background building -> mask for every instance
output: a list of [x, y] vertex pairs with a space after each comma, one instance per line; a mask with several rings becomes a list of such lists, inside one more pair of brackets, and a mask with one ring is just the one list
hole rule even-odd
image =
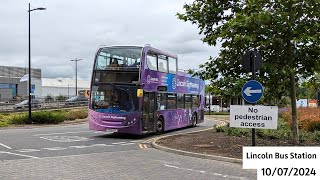
[[[75, 81], [74, 79], [60, 78], [56, 79], [50, 78], [42, 78], [42, 97], [46, 97], [48, 96], [55, 97], [60, 96], [71, 97], [76, 95], [75, 90]], [[78, 92], [82, 90], [88, 90], [90, 87], [90, 81], [78, 80], [77, 83], [77, 88]]]
[[[9, 101], [15, 99], [28, 99], [28, 81], [20, 82], [21, 77], [22, 77], [27, 74], [28, 74], [28, 68], [16, 67], [4, 66], [0, 66], [0, 101]], [[41, 69], [31, 69], [32, 96], [35, 97], [41, 97], [42, 93], [41, 73]]]

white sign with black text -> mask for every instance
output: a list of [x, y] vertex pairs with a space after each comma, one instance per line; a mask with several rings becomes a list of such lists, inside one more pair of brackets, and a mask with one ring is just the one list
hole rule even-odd
[[249, 106], [235, 105], [231, 105], [230, 108], [230, 127], [247, 128], [268, 129], [277, 129], [278, 113], [278, 107], [276, 106]]

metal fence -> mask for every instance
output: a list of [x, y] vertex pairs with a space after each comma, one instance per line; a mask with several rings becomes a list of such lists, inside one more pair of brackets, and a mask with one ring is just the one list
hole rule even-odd
[[[41, 98], [37, 98], [35, 102], [31, 101], [32, 103], [31, 108], [32, 106], [32, 110], [51, 109], [55, 109], [75, 107], [88, 106], [88, 101], [71, 101], [61, 100], [51, 99]], [[16, 100], [12, 99], [10, 100], [6, 100], [0, 99], [0, 112], [11, 112], [28, 111], [28, 103], [23, 104], [21, 100]]]

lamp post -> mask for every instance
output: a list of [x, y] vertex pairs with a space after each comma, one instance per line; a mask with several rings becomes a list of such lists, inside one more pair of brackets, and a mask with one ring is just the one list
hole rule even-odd
[[29, 120], [30, 124], [32, 122], [31, 111], [31, 41], [30, 24], [30, 12], [32, 11], [41, 10], [45, 10], [47, 9], [42, 7], [31, 9], [30, 8], [30, 2], [29, 4], [29, 8], [28, 12], [29, 18], [29, 62], [28, 60], [29, 65], [28, 70], [29, 68], [29, 79], [28, 83], [29, 87], [28, 90], [29, 88], [28, 94], [29, 100], [28, 104], [29, 114]]
[[76, 67], [75, 66], [76, 70], [74, 71], [76, 71], [75, 84], [75, 92], [76, 94], [75, 95], [77, 96], [77, 62], [83, 59], [77, 59], [77, 58], [73, 60], [69, 60], [71, 61], [75, 61]]

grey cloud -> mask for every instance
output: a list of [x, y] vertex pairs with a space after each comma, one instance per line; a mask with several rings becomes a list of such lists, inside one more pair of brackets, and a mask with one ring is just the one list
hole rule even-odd
[[[196, 67], [201, 63], [204, 63], [208, 57], [217, 54], [218, 48], [209, 47], [203, 44], [200, 36], [196, 27], [188, 23], [183, 22], [177, 19], [176, 12], [182, 12], [183, 1], [175, 0], [119, 0], [115, 1], [91, 0], [92, 1], [82, 0], [73, 1], [57, 0], [52, 1], [44, 0], [31, 0], [32, 7], [46, 7], [48, 10], [41, 12], [32, 12], [31, 22], [32, 40], [32, 67], [42, 68], [43, 77], [65, 77], [74, 78], [74, 64], [68, 60], [78, 58], [84, 59], [79, 64], [79, 69], [78, 74], [81, 79], [89, 80], [92, 69], [94, 55], [99, 45], [143, 45], [147, 43], [157, 48], [165, 50], [178, 55], [180, 60], [181, 67], [186, 69]], [[21, 0], [4, 0], [0, 7], [0, 65], [5, 65], [26, 66], [28, 55], [28, 34], [27, 30], [28, 24], [27, 14], [28, 2]]]

